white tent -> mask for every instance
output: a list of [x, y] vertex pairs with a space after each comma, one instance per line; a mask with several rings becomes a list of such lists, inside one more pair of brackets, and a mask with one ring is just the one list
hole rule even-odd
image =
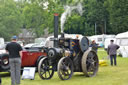
[[118, 51], [118, 54], [122, 56], [123, 57], [128, 57], [128, 31], [126, 32], [117, 34], [116, 37], [116, 45], [117, 43], [120, 47]]
[[128, 31], [126, 32], [120, 33], [116, 35], [116, 38], [128, 38]]

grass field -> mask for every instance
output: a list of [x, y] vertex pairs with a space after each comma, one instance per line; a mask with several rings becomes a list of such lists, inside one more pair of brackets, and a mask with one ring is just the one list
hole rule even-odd
[[[74, 73], [74, 74], [70, 80], [63, 81], [59, 79], [58, 75], [57, 74], [56, 72], [52, 79], [48, 80], [41, 80], [39, 77], [38, 73], [36, 73], [35, 78], [35, 80], [31, 80], [27, 79], [21, 80], [21, 85], [128, 85], [128, 58], [117, 57], [117, 66], [110, 66], [109, 64], [109, 60], [107, 60], [108, 66], [101, 66], [100, 65], [99, 70], [96, 76], [94, 77], [89, 78], [84, 76], [83, 73], [76, 73], [78, 72]], [[11, 85], [11, 80], [9, 74], [10, 73], [0, 73], [2, 76], [2, 85]], [[98, 52], [99, 59], [105, 58], [105, 60], [107, 55], [106, 53], [103, 49], [99, 49]]]

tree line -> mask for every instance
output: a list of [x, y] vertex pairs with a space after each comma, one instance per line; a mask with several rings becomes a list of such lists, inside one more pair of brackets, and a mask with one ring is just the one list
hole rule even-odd
[[[67, 19], [64, 26], [64, 31], [65, 33], [82, 34], [86, 36], [88, 36], [96, 34], [116, 34], [122, 32], [128, 31], [128, 24], [127, 26], [128, 20], [128, 0], [0, 0], [0, 37], [4, 37], [7, 40], [9, 40], [11, 35], [18, 35], [21, 31], [21, 29], [29, 29], [33, 31], [36, 35], [36, 37], [40, 37], [44, 35], [44, 30], [48, 28], [48, 32], [51, 33], [53, 32], [54, 24], [54, 13], [58, 13], [60, 18], [62, 14], [65, 10], [64, 6], [68, 5], [69, 6], [74, 6], [78, 4], [80, 2], [82, 3], [83, 11], [82, 15], [79, 15], [77, 11], [75, 10], [72, 11], [72, 13]], [[60, 21], [59, 19], [59, 23], [60, 25]]]

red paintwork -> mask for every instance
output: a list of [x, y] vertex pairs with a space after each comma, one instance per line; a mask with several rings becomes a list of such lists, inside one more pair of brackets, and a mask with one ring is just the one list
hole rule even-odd
[[39, 56], [46, 55], [46, 53], [40, 52], [32, 52], [26, 51], [22, 51], [22, 63], [21, 61], [22, 65], [21, 64], [22, 67], [29, 66], [35, 66], [36, 64], [36, 62]]

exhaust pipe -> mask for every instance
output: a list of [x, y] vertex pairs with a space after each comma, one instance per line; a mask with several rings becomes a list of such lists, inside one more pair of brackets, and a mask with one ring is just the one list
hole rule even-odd
[[54, 16], [54, 47], [58, 47], [58, 18], [59, 14], [55, 13]]

